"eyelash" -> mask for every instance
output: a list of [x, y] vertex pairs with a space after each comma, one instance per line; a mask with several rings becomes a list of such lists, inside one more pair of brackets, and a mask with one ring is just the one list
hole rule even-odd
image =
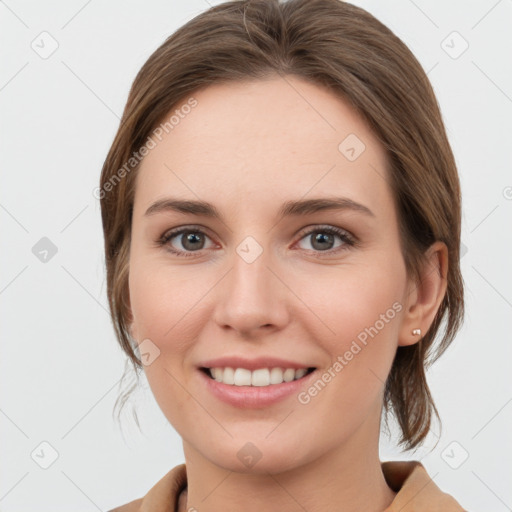
[[[353, 247], [357, 245], [357, 241], [355, 237], [345, 230], [332, 226], [324, 226], [320, 225], [313, 228], [306, 232], [301, 233], [299, 241], [311, 234], [316, 233], [325, 233], [338, 236], [343, 241], [343, 245], [334, 249], [331, 249], [323, 251], [309, 250], [319, 255], [326, 253], [330, 255], [345, 250], [349, 247]], [[169, 243], [172, 238], [184, 233], [199, 233], [203, 235], [208, 236], [200, 227], [188, 226], [165, 232], [157, 241], [158, 246], [167, 246], [167, 250], [180, 257], [191, 257], [195, 256], [195, 253], [199, 253], [202, 251], [180, 251], [173, 248]]]

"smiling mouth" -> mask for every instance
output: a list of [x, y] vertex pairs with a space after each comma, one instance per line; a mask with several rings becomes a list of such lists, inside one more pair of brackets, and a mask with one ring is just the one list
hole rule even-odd
[[256, 387], [263, 387], [272, 386], [301, 379], [312, 373], [317, 368], [313, 367], [298, 369], [289, 368], [285, 369], [276, 367], [272, 368], [263, 368], [252, 371], [244, 368], [233, 368], [229, 367], [221, 368], [210, 368], [202, 367], [198, 368], [211, 379], [224, 384], [233, 386]]

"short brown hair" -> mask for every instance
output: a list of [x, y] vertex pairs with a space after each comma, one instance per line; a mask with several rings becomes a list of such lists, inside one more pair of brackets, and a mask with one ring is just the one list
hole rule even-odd
[[[449, 253], [446, 293], [431, 327], [418, 344], [398, 348], [385, 388], [384, 399], [385, 411], [394, 413], [402, 432], [399, 442], [409, 449], [421, 443], [429, 431], [433, 414], [438, 415], [426, 381], [425, 369], [444, 352], [453, 339], [462, 321], [464, 308], [462, 280], [459, 263], [461, 210], [460, 186], [456, 166], [433, 89], [423, 69], [406, 45], [385, 26], [364, 9], [339, 0], [243, 0], [225, 2], [202, 13], [177, 30], [151, 55], [134, 80], [118, 131], [103, 166], [100, 183], [101, 212], [104, 231], [108, 300], [116, 335], [121, 346], [137, 371], [142, 367], [129, 332], [128, 321], [130, 317], [128, 278], [131, 223], [137, 162], [132, 162], [133, 170], [125, 165], [143, 145], [152, 131], [178, 103], [200, 89], [214, 83], [262, 79], [276, 74], [280, 76], [292, 75], [327, 88], [352, 106], [367, 122], [386, 150], [390, 172], [390, 183], [398, 214], [402, 250], [408, 274], [418, 278], [424, 252], [435, 241], [440, 240], [447, 245]], [[438, 331], [443, 331], [440, 342], [433, 344]]]

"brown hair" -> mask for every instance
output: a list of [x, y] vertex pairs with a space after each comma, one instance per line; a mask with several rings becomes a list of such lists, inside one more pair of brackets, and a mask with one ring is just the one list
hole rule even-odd
[[[244, 0], [224, 2], [202, 13], [177, 30], [151, 55], [134, 80], [118, 131], [103, 166], [99, 190], [105, 245], [108, 301], [117, 338], [137, 373], [142, 367], [129, 332], [130, 314], [128, 280], [131, 223], [138, 152], [154, 129], [174, 107], [194, 92], [213, 83], [261, 79], [274, 75], [293, 75], [328, 89], [353, 106], [379, 139], [387, 153], [390, 173], [389, 179], [398, 214], [403, 256], [408, 273], [418, 278], [424, 252], [436, 239], [444, 242], [450, 251], [446, 293], [431, 327], [418, 344], [398, 348], [385, 388], [384, 399], [385, 411], [394, 413], [402, 432], [399, 442], [409, 449], [421, 443], [429, 431], [433, 413], [439, 418], [427, 384], [425, 370], [448, 348], [462, 321], [464, 308], [462, 279], [459, 264], [461, 199], [457, 170], [434, 91], [422, 67], [405, 44], [384, 25], [363, 9], [339, 0]], [[433, 343], [438, 331], [444, 331], [438, 343]]]

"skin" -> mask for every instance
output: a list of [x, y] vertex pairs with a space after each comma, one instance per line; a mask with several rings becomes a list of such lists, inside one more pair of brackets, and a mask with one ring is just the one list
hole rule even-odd
[[[148, 338], [161, 352], [144, 370], [160, 409], [182, 438], [188, 477], [187, 491], [180, 496], [180, 511], [193, 507], [202, 512], [233, 510], [258, 511], [383, 511], [396, 495], [387, 485], [380, 467], [378, 444], [384, 385], [397, 347], [418, 342], [413, 329], [428, 330], [446, 290], [447, 249], [438, 241], [428, 251], [420, 285], [407, 276], [399, 239], [398, 221], [387, 172], [385, 151], [355, 110], [327, 90], [294, 77], [272, 79], [209, 86], [193, 95], [199, 103], [144, 159], [137, 175], [131, 239], [129, 280], [132, 335], [139, 343]], [[295, 360], [325, 372], [367, 326], [371, 326], [396, 302], [402, 308], [309, 404], [301, 404], [294, 395], [263, 409], [240, 409], [217, 400], [206, 388], [196, 367], [203, 360], [233, 354], [251, 357], [270, 355]], [[284, 201], [334, 196], [346, 197], [369, 208], [373, 215], [351, 210], [318, 212], [298, 217], [277, 218], [278, 211]], [[225, 220], [169, 211], [144, 215], [153, 202], [168, 197], [212, 202]], [[313, 239], [326, 225], [346, 229], [358, 242], [352, 247], [336, 235], [321, 247]], [[355, 161], [349, 161], [337, 147], [350, 134], [355, 134], [367, 147]], [[172, 228], [187, 227], [195, 234], [199, 226], [206, 235], [192, 246], [182, 233], [161, 246], [156, 241]], [[248, 235], [261, 245], [263, 253], [249, 265], [235, 250]], [[236, 455], [250, 441], [263, 455], [253, 467], [245, 467]], [[189, 258], [170, 253], [169, 247], [189, 253]]]

